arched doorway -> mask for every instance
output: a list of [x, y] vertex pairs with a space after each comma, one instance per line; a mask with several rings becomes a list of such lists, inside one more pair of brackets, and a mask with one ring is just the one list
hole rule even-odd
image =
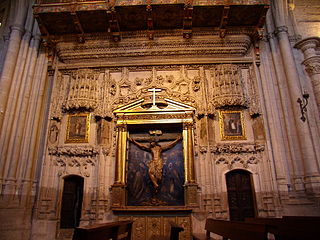
[[251, 217], [255, 217], [255, 201], [251, 173], [247, 171], [243, 170], [234, 170], [226, 173], [226, 178], [228, 198], [229, 209], [230, 215], [230, 220], [235, 221], [244, 221], [245, 218]]
[[64, 177], [64, 185], [62, 197], [60, 224], [60, 228], [73, 228], [79, 226], [81, 215], [83, 192], [84, 179], [82, 177], [74, 175]]

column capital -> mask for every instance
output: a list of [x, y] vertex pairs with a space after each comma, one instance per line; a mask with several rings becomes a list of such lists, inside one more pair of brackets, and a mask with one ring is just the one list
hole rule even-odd
[[24, 33], [25, 29], [22, 25], [14, 24], [15, 25], [11, 25], [10, 28], [11, 32], [16, 31], [17, 31], [22, 35]]
[[306, 38], [298, 42], [293, 46], [298, 49], [299, 49], [303, 52], [305, 59], [312, 57], [316, 55], [316, 51], [315, 49], [320, 46], [320, 38], [318, 37], [308, 37], [310, 38]]
[[313, 56], [304, 60], [302, 63], [305, 67], [306, 72], [311, 76], [313, 75], [320, 74], [320, 56]]

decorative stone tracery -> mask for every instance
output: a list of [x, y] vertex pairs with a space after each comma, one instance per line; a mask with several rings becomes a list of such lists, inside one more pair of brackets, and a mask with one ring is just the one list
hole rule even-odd
[[71, 146], [65, 147], [49, 147], [48, 151], [51, 156], [52, 163], [59, 168], [58, 172], [58, 176], [65, 175], [72, 173], [77, 173], [82, 176], [89, 177], [92, 169], [91, 168], [95, 166], [97, 162], [97, 158], [98, 152], [94, 147], [88, 146], [83, 147], [77, 146]]
[[238, 65], [231, 64], [221, 64], [211, 69], [211, 76], [213, 80], [213, 106], [216, 108], [220, 108], [226, 106], [247, 106], [247, 101], [245, 97], [244, 90], [244, 86], [242, 80], [241, 71]]
[[261, 153], [265, 150], [265, 146], [263, 145], [255, 144], [251, 145], [247, 144], [246, 145], [240, 144], [223, 144], [215, 146], [210, 151], [216, 155], [215, 165], [224, 164], [228, 165], [228, 169], [232, 169], [235, 164], [240, 163], [245, 168], [247, 168], [249, 164], [258, 164], [260, 160], [262, 157]]
[[69, 92], [65, 106], [64, 105], [65, 110], [76, 109], [83, 109], [92, 110], [96, 108], [98, 103], [99, 89], [98, 88], [98, 80], [99, 74], [93, 70], [87, 69], [80, 69], [72, 73], [70, 83]]

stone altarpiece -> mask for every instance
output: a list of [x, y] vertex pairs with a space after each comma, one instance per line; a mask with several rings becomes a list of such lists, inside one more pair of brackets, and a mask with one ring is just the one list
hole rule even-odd
[[[276, 198], [270, 194], [263, 182], [262, 172], [265, 153], [263, 122], [260, 112], [260, 105], [256, 85], [256, 67], [249, 63], [225, 63], [218, 64], [112, 67], [65, 69], [59, 69], [53, 77], [54, 83], [50, 114], [50, 123], [48, 131], [48, 147], [43, 184], [47, 184], [49, 188], [43, 188], [40, 197], [38, 215], [39, 219], [52, 219], [52, 224], [59, 226], [59, 217], [60, 201], [64, 177], [73, 174], [84, 177], [84, 198], [81, 219], [81, 224], [105, 221], [109, 219], [134, 219], [134, 239], [147, 239], [152, 236], [165, 234], [169, 221], [175, 221], [186, 228], [183, 239], [188, 239], [196, 223], [208, 215], [224, 219], [228, 218], [228, 206], [224, 174], [233, 169], [244, 169], [253, 173], [258, 213], [264, 216], [276, 214]], [[130, 131], [135, 132], [139, 127], [147, 129], [153, 125], [158, 126], [163, 133], [167, 129], [178, 129], [174, 134], [182, 134], [184, 174], [184, 204], [180, 206], [151, 206], [128, 206], [127, 187], [128, 152]], [[219, 115], [221, 111], [242, 112], [246, 138], [238, 140], [222, 140]], [[67, 142], [68, 117], [83, 114], [89, 115], [89, 129], [88, 142]], [[153, 103], [152, 87], [161, 89]], [[149, 136], [162, 137], [156, 133], [148, 132]], [[49, 189], [60, 189], [58, 196]], [[64, 231], [58, 230], [58, 236], [62, 236]], [[153, 128], [154, 132], [159, 129]]]
[[[278, 197], [274, 193], [274, 185], [270, 184], [272, 178], [266, 148], [264, 128], [264, 121], [260, 104], [261, 95], [259, 91], [260, 71], [259, 67], [260, 61], [257, 47], [254, 41], [255, 30], [245, 29], [229, 29], [227, 35], [222, 38], [217, 31], [193, 31], [191, 39], [182, 37], [180, 30], [163, 30], [155, 32], [154, 39], [148, 39], [144, 31], [122, 32], [121, 41], [115, 41], [111, 36], [103, 34], [87, 34], [84, 41], [78, 41], [80, 36], [61, 36], [51, 39], [55, 52], [49, 62], [49, 78], [53, 83], [48, 134], [48, 146], [42, 176], [42, 184], [37, 213], [39, 221], [50, 223], [48, 227], [57, 229], [57, 236], [64, 234], [59, 227], [59, 216], [63, 177], [72, 174], [82, 176], [84, 180], [84, 197], [80, 225], [95, 223], [123, 219], [135, 220], [133, 227], [133, 239], [147, 239], [166, 234], [169, 221], [174, 221], [186, 228], [180, 239], [190, 239], [190, 232], [202, 232], [205, 217], [228, 219], [229, 213], [225, 174], [234, 169], [244, 169], [252, 174], [256, 203], [256, 211], [259, 216], [277, 216]], [[128, 170], [130, 170], [130, 150], [133, 145], [129, 140], [129, 136], [143, 143], [143, 138], [154, 137], [163, 142], [173, 141], [179, 134], [184, 139], [177, 146], [182, 152], [181, 157], [184, 165], [183, 204], [161, 204], [162, 199], [151, 197], [144, 202], [137, 204], [133, 201], [128, 201]], [[68, 117], [87, 113], [88, 117], [89, 130], [87, 142], [66, 142], [68, 127]], [[241, 121], [241, 138], [223, 138], [220, 115], [227, 112], [239, 114]], [[155, 98], [149, 90], [160, 89]], [[141, 138], [140, 128], [147, 131]], [[51, 189], [58, 189], [58, 194]], [[141, 151], [138, 155], [147, 154]], [[155, 126], [150, 131], [149, 126]]]

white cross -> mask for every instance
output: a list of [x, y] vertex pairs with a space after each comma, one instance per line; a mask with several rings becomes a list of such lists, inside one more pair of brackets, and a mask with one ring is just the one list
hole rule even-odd
[[156, 106], [155, 101], [156, 96], [156, 92], [161, 92], [161, 89], [151, 88], [153, 89], [148, 89], [149, 92], [152, 92], [153, 96], [153, 103], [152, 107]]

